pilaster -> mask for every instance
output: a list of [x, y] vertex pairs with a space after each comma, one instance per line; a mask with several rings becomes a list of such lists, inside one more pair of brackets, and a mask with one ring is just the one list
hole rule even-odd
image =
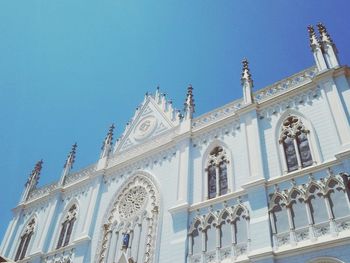
[[339, 92], [335, 83], [332, 77], [328, 78], [320, 81], [319, 84], [328, 103], [329, 108], [332, 118], [334, 122], [337, 133], [341, 146], [341, 150], [345, 150], [350, 148], [350, 130], [349, 123], [340, 98]]
[[260, 179], [241, 186], [246, 190], [250, 207], [250, 237], [251, 241], [250, 246], [250, 255], [258, 254], [253, 251], [262, 251], [267, 252], [272, 251], [271, 230], [267, 202], [267, 196], [265, 184], [265, 179]]

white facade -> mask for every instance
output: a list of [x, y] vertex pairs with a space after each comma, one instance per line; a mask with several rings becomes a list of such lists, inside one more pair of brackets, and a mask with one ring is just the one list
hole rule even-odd
[[339, 64], [336, 48], [323, 25], [318, 25], [319, 38], [309, 26], [310, 42], [316, 65], [252, 94], [253, 83], [247, 61], [243, 61], [242, 84], [244, 97], [197, 118], [193, 118], [194, 106], [192, 87], [188, 89], [184, 112], [181, 117], [158, 89], [154, 95], [147, 94], [142, 104], [113, 149], [113, 126], [109, 131], [104, 142], [100, 158], [96, 163], [79, 172], [71, 173], [76, 147], [71, 150], [59, 182], [40, 188], [36, 187], [42, 164], [37, 164], [28, 181], [20, 203], [14, 210], [14, 214], [0, 248], [0, 254], [18, 262], [102, 262], [158, 262], [162, 263], [237, 262], [281, 263], [304, 262], [315, 263], [350, 262], [350, 210], [348, 176], [350, 172], [350, 69]]

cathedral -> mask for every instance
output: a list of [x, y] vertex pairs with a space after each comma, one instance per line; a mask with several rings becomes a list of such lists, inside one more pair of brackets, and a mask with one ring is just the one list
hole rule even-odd
[[43, 162], [37, 162], [27, 181], [19, 203], [13, 210], [13, 218], [9, 223], [0, 248], [1, 261], [8, 262], [35, 263], [217, 263], [241, 262], [272, 263], [346, 263], [350, 261], [350, 67], [340, 65], [336, 46], [324, 25], [320, 23], [316, 28], [308, 26], [310, 45], [315, 65], [253, 93], [253, 80], [247, 59], [242, 62], [241, 83], [243, 94], [241, 98], [198, 117], [193, 116], [195, 108], [193, 87], [188, 87], [184, 110], [178, 112], [158, 89], [154, 94], [147, 94], [118, 140], [113, 139], [114, 125], [111, 126], [104, 140], [99, 158], [96, 162], [78, 172], [72, 171], [78, 144], [73, 145], [59, 180], [43, 187], [37, 187]]

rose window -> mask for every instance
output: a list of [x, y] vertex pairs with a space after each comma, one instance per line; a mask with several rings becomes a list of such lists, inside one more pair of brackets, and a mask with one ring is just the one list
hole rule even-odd
[[147, 201], [147, 192], [145, 188], [141, 186], [136, 186], [127, 191], [121, 199], [119, 206], [119, 211], [120, 217], [126, 219], [131, 217], [140, 212], [145, 205]]

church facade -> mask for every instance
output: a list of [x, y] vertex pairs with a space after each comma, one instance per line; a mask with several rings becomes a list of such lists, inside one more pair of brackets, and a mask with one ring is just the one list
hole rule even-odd
[[97, 262], [102, 263], [188, 263], [241, 262], [280, 263], [304, 262], [313, 263], [331, 263], [350, 262], [350, 126], [350, 68], [340, 65], [336, 47], [323, 24], [317, 24], [317, 33], [312, 26], [308, 27], [311, 49], [316, 65], [258, 91], [252, 93], [253, 83], [247, 59], [243, 61], [241, 82], [244, 97], [194, 119], [193, 87], [188, 88], [184, 111], [179, 113], [158, 89], [155, 94], [147, 94], [120, 138], [114, 143], [112, 125], [104, 141], [98, 162], [78, 172], [71, 172], [77, 149], [76, 143], [69, 154], [59, 181], [42, 187], [37, 187], [43, 161], [37, 163], [29, 177], [19, 204], [13, 211], [13, 216], [1, 244], [0, 254], [14, 262], [77, 263]]

